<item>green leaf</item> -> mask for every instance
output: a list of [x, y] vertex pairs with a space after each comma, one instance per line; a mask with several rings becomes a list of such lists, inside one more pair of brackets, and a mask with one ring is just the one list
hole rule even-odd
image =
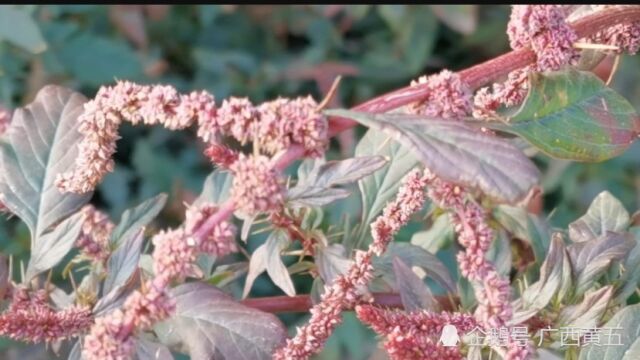
[[141, 338], [135, 338], [135, 360], [173, 360], [174, 358], [169, 349], [165, 345], [154, 342]]
[[176, 311], [172, 317], [155, 328], [157, 334], [164, 344], [171, 345], [172, 340], [179, 340], [187, 349], [192, 359], [211, 359], [215, 358], [230, 359], [271, 359], [273, 353], [277, 347], [284, 343], [287, 336], [286, 330], [278, 318], [273, 315], [243, 305], [213, 286], [196, 282], [178, 286], [171, 291], [172, 295], [176, 302]]
[[116, 79], [126, 79], [133, 80], [140, 77], [143, 71], [141, 62], [136, 55], [133, 49], [124, 41], [94, 35], [89, 32], [81, 32], [80, 34], [65, 41], [57, 51], [57, 55], [68, 71], [77, 79], [87, 84], [96, 86], [112, 82]]
[[551, 242], [548, 254], [541, 267], [539, 280], [527, 288], [517, 300], [513, 303], [514, 315], [510, 323], [515, 325], [523, 322], [532, 317], [547, 306], [555, 295], [561, 301], [568, 292], [571, 282], [571, 265], [563, 240], [561, 236], [554, 236]]
[[611, 232], [607, 232], [606, 234], [595, 239], [571, 244], [567, 249], [576, 281], [576, 295], [580, 295], [590, 288], [593, 284], [609, 267], [613, 261], [623, 260], [635, 245], [635, 240], [631, 239], [627, 234], [619, 234]]
[[219, 169], [215, 169], [212, 173], [208, 175], [204, 182], [203, 190], [197, 199], [195, 200], [194, 205], [200, 205], [207, 203], [221, 204], [229, 197], [233, 178], [233, 175], [228, 171], [222, 171]]
[[139, 260], [141, 255], [144, 238], [142, 228], [136, 233], [132, 233], [131, 236], [124, 238], [110, 256], [107, 265], [107, 276], [104, 283], [103, 289], [103, 293], [106, 294], [126, 284], [137, 269]]
[[484, 134], [458, 121], [428, 118], [420, 115], [410, 115], [395, 113], [377, 114], [340, 110], [327, 110], [326, 115], [350, 118], [366, 126], [384, 132], [413, 151], [429, 170], [445, 180], [474, 188], [479, 188], [488, 195], [498, 200], [512, 204], [525, 197], [530, 188], [539, 181], [539, 171], [525, 155], [512, 144], [500, 138]]
[[359, 180], [375, 172], [385, 165], [387, 161], [383, 156], [358, 156], [350, 159], [329, 161], [318, 166], [309, 176], [305, 183], [307, 184], [311, 183], [315, 186], [329, 187], [339, 185], [345, 185]]
[[287, 202], [296, 207], [318, 207], [326, 205], [336, 200], [344, 198], [350, 195], [349, 190], [332, 188], [333, 186], [344, 185], [354, 182], [367, 176], [373, 173], [386, 164], [387, 160], [380, 156], [362, 156], [339, 161], [333, 161], [325, 162], [315, 161], [311, 166], [309, 162], [304, 163], [299, 170], [299, 174], [303, 175], [298, 184], [289, 190], [287, 196]]
[[38, 274], [47, 270], [53, 267], [64, 258], [64, 257], [73, 247], [76, 240], [80, 234], [84, 221], [84, 214], [80, 212], [60, 223], [53, 231], [44, 234], [38, 238], [38, 243], [32, 248], [31, 256], [24, 281], [26, 283]]
[[607, 231], [618, 232], [622, 232], [626, 230], [629, 225], [630, 218], [629, 214], [620, 201], [607, 191], [603, 191], [592, 202], [586, 214], [569, 225], [569, 235], [571, 240], [578, 242], [592, 240], [606, 234]]
[[600, 345], [590, 344], [582, 348], [580, 352], [579, 360], [636, 360], [640, 342], [640, 304], [634, 304], [626, 307], [619, 311], [605, 324], [600, 328], [616, 329], [611, 341], [615, 341], [615, 334], [620, 334], [620, 345]]
[[120, 221], [111, 234], [109, 242], [112, 247], [116, 248], [124, 241], [133, 237], [144, 227], [154, 220], [166, 204], [167, 198], [167, 194], [161, 194], [149, 199], [134, 207], [126, 210], [122, 215]]
[[393, 270], [395, 275], [397, 291], [400, 293], [402, 303], [406, 311], [415, 311], [425, 309], [432, 311], [439, 311], [439, 304], [427, 286], [399, 257], [393, 258]]
[[393, 260], [397, 257], [410, 267], [417, 266], [421, 268], [432, 278], [448, 291], [452, 293], [456, 293], [456, 286], [447, 268], [436, 256], [417, 246], [407, 243], [391, 243], [385, 253], [380, 257], [373, 259], [374, 269], [385, 277], [389, 278], [389, 283], [394, 284], [396, 281], [393, 271]]
[[580, 304], [567, 306], [561, 309], [555, 324], [563, 326], [570, 326], [578, 328], [595, 328], [604, 314], [606, 310], [613, 293], [613, 286], [606, 286], [602, 288], [586, 294], [583, 300]]
[[518, 238], [527, 241], [531, 246], [536, 259], [536, 263], [541, 264], [544, 260], [548, 249], [551, 236], [551, 231], [549, 225], [544, 219], [527, 212], [526, 209], [505, 205], [498, 205], [493, 212], [494, 218], [508, 231]]
[[0, 40], [6, 40], [34, 54], [41, 53], [47, 49], [47, 45], [36, 22], [26, 9], [13, 5], [0, 5]]
[[[15, 214], [27, 224], [31, 234], [31, 244], [32, 258], [28, 267], [30, 277], [41, 271], [45, 271], [62, 259], [71, 248], [74, 240], [57, 233], [60, 222], [81, 208], [91, 197], [91, 193], [83, 194], [61, 193], [55, 185], [56, 175], [73, 169], [78, 152], [77, 146], [82, 136], [76, 131], [79, 124], [76, 120], [83, 110], [84, 97], [67, 89], [56, 86], [46, 86], [38, 92], [34, 101], [24, 108], [17, 109], [13, 116], [13, 120], [0, 146], [0, 193], [4, 204]], [[51, 258], [44, 258], [46, 253], [52, 253]], [[49, 232], [53, 226], [57, 226], [56, 230]], [[68, 231], [77, 229], [73, 225]]]
[[0, 191], [3, 203], [15, 214], [26, 223], [30, 230], [32, 251], [38, 246], [39, 238], [54, 225], [79, 209], [90, 200], [91, 193], [81, 195], [60, 192], [54, 183], [57, 175], [74, 168], [78, 152], [77, 147], [83, 136], [76, 130], [79, 124], [76, 120], [83, 110], [83, 105], [86, 100], [82, 95], [61, 87], [49, 85], [39, 91], [34, 101], [24, 108], [20, 108], [15, 111], [12, 122], [4, 139], [9, 143], [2, 143], [0, 149], [1, 168], [0, 179]]
[[333, 244], [329, 246], [323, 246], [320, 242], [316, 247], [315, 259], [314, 260], [321, 278], [327, 284], [331, 284], [335, 278], [348, 272], [349, 267], [351, 266], [352, 262], [346, 255], [346, 250], [342, 244]]
[[288, 233], [283, 230], [275, 230], [270, 234], [265, 243], [259, 246], [252, 255], [250, 260], [249, 269], [243, 293], [243, 299], [247, 296], [255, 279], [266, 270], [273, 282], [289, 296], [294, 296], [296, 292], [288, 271], [281, 258], [281, 252], [287, 248], [290, 244], [290, 239]]
[[548, 155], [558, 158], [594, 162], [603, 161], [621, 154], [636, 138], [640, 129], [640, 119], [630, 103], [606, 85], [593, 73], [574, 70], [545, 74], [533, 73], [530, 79], [531, 87], [523, 105], [515, 115], [509, 119], [508, 123], [501, 125], [499, 129], [517, 134]]
[[490, 247], [486, 254], [487, 259], [495, 265], [497, 272], [503, 276], [509, 277], [512, 265], [512, 256], [510, 239], [508, 239], [504, 231], [499, 231], [492, 242]]
[[361, 225], [357, 237], [360, 244], [369, 234], [370, 230], [369, 225], [382, 210], [388, 201], [396, 195], [401, 180], [408, 172], [419, 164], [417, 157], [406, 147], [391, 139], [389, 135], [371, 128], [358, 143], [355, 152], [355, 156], [364, 156], [379, 155], [389, 159], [386, 165], [371, 175], [359, 181], [359, 185], [362, 201], [362, 214]]
[[329, 204], [337, 200], [348, 197], [351, 193], [347, 189], [306, 186], [296, 187], [289, 189], [286, 199], [288, 205], [292, 206], [293, 208], [306, 207], [321, 207]]
[[416, 232], [412, 237], [410, 242], [415, 245], [420, 247], [434, 254], [439, 250], [452, 242], [455, 237], [454, 226], [447, 212], [436, 218], [432, 225], [428, 230]]

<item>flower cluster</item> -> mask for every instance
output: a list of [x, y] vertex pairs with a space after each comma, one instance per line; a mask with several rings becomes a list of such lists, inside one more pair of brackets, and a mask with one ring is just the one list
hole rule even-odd
[[217, 107], [213, 96], [204, 91], [181, 95], [172, 86], [154, 85], [140, 85], [126, 81], [122, 81], [113, 86], [101, 87], [95, 98], [84, 105], [84, 112], [79, 118], [80, 125], [79, 130], [84, 138], [78, 146], [79, 153], [73, 170], [56, 176], [56, 184], [61, 190], [82, 193], [91, 191], [107, 172], [113, 171], [114, 164], [112, 156], [115, 152], [119, 126], [124, 120], [136, 125], [142, 123], [148, 125], [160, 124], [171, 130], [183, 129], [195, 122], [199, 125], [198, 136], [209, 144], [208, 155], [213, 161], [221, 161], [224, 166], [229, 166], [234, 151], [211, 146], [218, 145], [222, 136], [231, 136], [242, 144], [255, 139], [259, 148], [271, 155], [287, 148], [293, 143], [304, 146], [306, 156], [321, 156], [328, 144], [328, 127], [326, 118], [321, 114], [315, 101], [310, 97], [291, 99], [278, 99], [255, 107], [249, 99], [233, 97], [226, 99]]
[[152, 257], [155, 277], [144, 282], [142, 288], [132, 293], [125, 301], [122, 309], [115, 310], [104, 317], [97, 319], [89, 334], [84, 339], [83, 358], [90, 360], [114, 360], [128, 358], [133, 350], [133, 340], [130, 335], [137, 329], [145, 330], [151, 328], [153, 324], [167, 318], [175, 310], [175, 304], [168, 292], [171, 282], [190, 276], [199, 276], [200, 272], [194, 264], [198, 253], [206, 253], [217, 256], [223, 256], [237, 250], [234, 240], [236, 229], [230, 222], [222, 221], [206, 234], [199, 234], [200, 227], [207, 217], [219, 210], [212, 204], [205, 203], [199, 206], [193, 206], [188, 209], [184, 226], [177, 229], [159, 232], [152, 240], [155, 246]]
[[486, 118], [495, 116], [496, 110], [503, 105], [507, 107], [519, 105], [525, 99], [528, 89], [528, 77], [530, 73], [539, 71], [558, 70], [568, 64], [575, 64], [579, 58], [579, 51], [572, 46], [578, 40], [575, 32], [565, 21], [567, 15], [565, 7], [558, 5], [513, 5], [507, 31], [512, 49], [531, 48], [536, 54], [536, 64], [512, 71], [504, 82], [494, 83], [491, 88], [485, 87], [477, 91], [473, 101], [474, 105], [473, 116], [479, 118]]
[[[616, 53], [620, 53], [625, 52], [631, 55], [636, 54], [640, 49], [640, 21], [635, 22], [618, 24], [617, 25], [607, 28], [602, 31], [597, 33], [589, 38], [590, 41], [597, 44], [602, 44], [611, 45], [617, 47]], [[596, 10], [600, 10], [613, 7], [619, 7], [632, 6], [630, 5], [592, 5]]]
[[424, 183], [420, 171], [414, 170], [403, 179], [396, 199], [388, 204], [382, 214], [372, 226], [372, 232], [375, 240], [367, 251], [356, 251], [353, 265], [349, 269], [347, 273], [336, 278], [333, 283], [326, 287], [320, 302], [310, 309], [311, 317], [306, 325], [298, 329], [295, 337], [287, 340], [286, 345], [275, 353], [274, 359], [307, 359], [321, 350], [323, 345], [341, 321], [341, 313], [343, 309], [353, 307], [366, 293], [366, 287], [373, 277], [372, 257], [376, 254], [380, 254], [384, 252], [388, 244], [400, 228], [408, 222], [410, 216], [422, 207], [424, 199]]
[[109, 239], [112, 231], [115, 226], [110, 220], [108, 216], [91, 205], [86, 205], [80, 210], [84, 215], [85, 220], [79, 237], [76, 241], [75, 246], [80, 250], [83, 255], [97, 262], [104, 262], [110, 254]]
[[373, 268], [371, 264], [372, 253], [357, 250], [354, 263], [347, 274], [340, 276], [330, 285], [326, 287], [320, 302], [310, 309], [311, 316], [307, 324], [298, 328], [296, 336], [287, 340], [286, 345], [274, 354], [274, 359], [280, 360], [307, 359], [321, 350], [325, 342], [331, 335], [333, 331], [341, 322], [343, 309], [353, 306], [357, 301], [362, 291], [373, 277]]
[[187, 128], [194, 120], [205, 121], [200, 118], [212, 116], [211, 110], [215, 108], [213, 97], [205, 93], [193, 93], [189, 95], [181, 95], [171, 86], [158, 86], [140, 85], [126, 81], [122, 81], [113, 86], [104, 86], [100, 88], [95, 98], [84, 105], [84, 112], [79, 118], [79, 131], [84, 137], [78, 147], [79, 152], [73, 171], [57, 175], [56, 184], [61, 190], [82, 193], [91, 191], [107, 172], [113, 171], [114, 163], [112, 157], [116, 150], [116, 141], [119, 137], [118, 129], [122, 121], [128, 121], [135, 125], [141, 123], [150, 125], [161, 124], [171, 130]]
[[254, 215], [260, 212], [271, 212], [281, 210], [284, 200], [284, 189], [279, 172], [272, 167], [270, 159], [264, 155], [252, 156], [246, 156], [242, 153], [236, 161], [230, 166], [230, 170], [234, 175], [231, 192], [231, 196], [238, 210], [242, 213], [249, 216]]
[[298, 144], [304, 147], [306, 156], [318, 156], [322, 155], [328, 144], [327, 136], [328, 132], [327, 122], [318, 109], [318, 104], [309, 96], [292, 99], [280, 98], [255, 106], [248, 98], [236, 98], [232, 97], [223, 101], [216, 115], [200, 123], [198, 134], [204, 141], [215, 144], [220, 136], [231, 136], [242, 144], [252, 140], [262, 152], [271, 155], [286, 149], [292, 144]]
[[461, 274], [472, 281], [483, 284], [475, 289], [479, 305], [477, 312], [487, 327], [502, 326], [511, 318], [510, 295], [510, 289], [508, 280], [500, 278], [493, 265], [484, 257], [493, 239], [493, 231], [487, 224], [484, 209], [473, 201], [467, 198], [467, 193], [460, 187], [442, 180], [426, 171], [429, 184], [428, 195], [435, 203], [444, 208], [450, 210], [458, 240], [465, 250], [458, 254], [457, 258], [460, 268]]
[[411, 86], [423, 85], [426, 86], [426, 97], [422, 100], [408, 106], [410, 112], [431, 117], [452, 118], [458, 118], [469, 114], [472, 106], [472, 98], [470, 89], [460, 78], [458, 74], [444, 69], [440, 73], [428, 76], [422, 76], [416, 81], [411, 81]]
[[522, 103], [526, 97], [528, 92], [528, 75], [534, 71], [534, 66], [529, 66], [512, 71], [507, 75], [507, 79], [503, 82], [494, 83], [491, 87], [484, 87], [478, 90], [474, 97], [474, 103], [473, 116], [477, 118], [483, 119], [492, 117], [496, 115], [496, 111], [502, 106], [509, 107], [516, 106]]
[[421, 171], [415, 169], [406, 175], [395, 199], [386, 205], [381, 216], [378, 217], [371, 225], [373, 241], [371, 248], [374, 253], [379, 256], [383, 253], [390, 241], [392, 241], [394, 235], [399, 231], [401, 227], [407, 224], [412, 214], [421, 209], [425, 201], [425, 194], [424, 189], [427, 183]]
[[293, 143], [302, 145], [307, 155], [313, 157], [322, 156], [328, 144], [327, 140], [328, 126], [326, 119], [319, 111], [319, 106], [313, 98], [309, 96], [292, 99], [279, 98], [273, 101], [263, 103], [259, 108], [261, 115], [261, 120], [257, 128], [257, 139], [260, 144], [260, 149], [269, 154], [274, 154], [287, 148]]
[[5, 336], [15, 340], [34, 343], [45, 342], [52, 342], [78, 336], [92, 324], [92, 315], [89, 308], [74, 306], [58, 311], [54, 310], [48, 303], [48, 296], [45, 290], [41, 290], [31, 293], [24, 287], [14, 287], [12, 301], [9, 307], [0, 317], [0, 336]]
[[[428, 196], [441, 207], [450, 210], [458, 240], [465, 250], [457, 255], [457, 259], [462, 275], [471, 280], [474, 285], [474, 291], [478, 304], [475, 315], [484, 328], [498, 328], [504, 326], [512, 318], [511, 291], [509, 280], [500, 276], [494, 265], [487, 260], [485, 255], [489, 248], [494, 235], [492, 230], [487, 224], [484, 209], [479, 205], [468, 198], [468, 194], [458, 186], [442, 180], [428, 173], [429, 185]], [[528, 347], [521, 347], [509, 338], [506, 359], [514, 360], [519, 359], [527, 359], [533, 350]]]
[[536, 63], [538, 71], [557, 70], [565, 65], [577, 62], [579, 55], [579, 51], [572, 46], [578, 40], [578, 36], [565, 20], [567, 16], [566, 7], [562, 5], [513, 5], [510, 19], [507, 29], [511, 47], [517, 49], [529, 47], [536, 53], [537, 59]]
[[361, 305], [356, 307], [356, 314], [363, 323], [367, 324], [379, 335], [385, 338], [384, 346], [392, 360], [423, 359], [463, 359], [458, 347], [444, 347], [439, 343], [439, 339], [446, 325], [452, 325], [459, 331], [463, 333], [469, 332], [477, 326], [476, 320], [471, 315], [465, 314], [444, 312], [440, 313], [433, 313], [425, 310], [407, 313], [398, 311], [381, 309], [370, 305]]

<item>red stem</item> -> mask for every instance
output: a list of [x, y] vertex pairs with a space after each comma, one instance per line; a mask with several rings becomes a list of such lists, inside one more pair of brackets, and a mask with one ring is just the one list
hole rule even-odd
[[[241, 301], [243, 305], [255, 308], [270, 313], [292, 313], [307, 312], [313, 305], [309, 295], [297, 295], [292, 297], [286, 296], [278, 296], [246, 299]], [[373, 293], [374, 303], [379, 306], [387, 308], [403, 308], [400, 296], [398, 293], [377, 292], [379, 293]], [[438, 296], [436, 298], [444, 310], [453, 310], [455, 306], [448, 297]]]

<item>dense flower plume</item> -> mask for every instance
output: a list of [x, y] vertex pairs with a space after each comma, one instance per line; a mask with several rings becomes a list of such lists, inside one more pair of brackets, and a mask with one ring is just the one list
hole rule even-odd
[[533, 72], [559, 70], [565, 65], [578, 63], [579, 51], [572, 46], [578, 39], [576, 33], [565, 21], [567, 15], [565, 6], [559, 5], [513, 5], [510, 19], [507, 30], [511, 46], [514, 50], [524, 48], [531, 48], [536, 54], [536, 63], [509, 73], [505, 81], [495, 83], [491, 87], [485, 87], [477, 91], [473, 101], [474, 105], [473, 115], [478, 118], [486, 118], [496, 116], [496, 111], [502, 106], [509, 107], [519, 105], [525, 99], [528, 89], [528, 75]]
[[280, 175], [272, 166], [269, 158], [261, 155], [255, 156], [246, 156], [242, 153], [238, 160], [229, 167], [234, 176], [231, 192], [231, 196], [235, 203], [238, 210], [247, 215], [251, 216], [261, 212], [273, 212], [281, 209], [284, 201], [284, 189]]
[[98, 262], [104, 262], [110, 254], [109, 239], [112, 231], [115, 226], [106, 214], [98, 210], [91, 205], [86, 205], [80, 210], [84, 215], [84, 223], [79, 237], [76, 241], [76, 247], [80, 249], [81, 253], [85, 256]]
[[[499, 275], [494, 265], [486, 259], [485, 255], [489, 248], [494, 235], [492, 229], [488, 226], [485, 212], [482, 207], [470, 199], [466, 191], [458, 186], [442, 180], [431, 174], [427, 174], [429, 188], [428, 193], [430, 199], [440, 206], [450, 211], [459, 242], [465, 249], [457, 255], [461, 274], [474, 283], [474, 291], [478, 304], [475, 315], [479, 320], [481, 325], [486, 328], [499, 328], [506, 325], [512, 316], [511, 291], [509, 280]], [[528, 347], [521, 347], [513, 341], [509, 341], [507, 351], [509, 360], [526, 359], [529, 355]]]
[[147, 330], [155, 323], [169, 317], [176, 307], [168, 292], [171, 282], [189, 277], [197, 277], [201, 275], [195, 264], [197, 253], [204, 253], [217, 256], [223, 256], [237, 250], [234, 240], [236, 232], [234, 225], [226, 221], [219, 222], [209, 233], [199, 234], [201, 223], [210, 215], [219, 210], [212, 204], [205, 203], [199, 206], [192, 206], [188, 208], [184, 225], [179, 228], [158, 233], [152, 240], [155, 246], [152, 257], [153, 261], [154, 278], [145, 281], [141, 289], [134, 292], [127, 298], [122, 309], [114, 311], [103, 317], [97, 319], [84, 341], [83, 357], [88, 360], [115, 360], [128, 358], [134, 348], [131, 336], [136, 329]]
[[58, 311], [53, 309], [48, 303], [48, 295], [45, 290], [38, 290], [31, 293], [24, 287], [14, 287], [12, 301], [9, 307], [0, 317], [0, 336], [5, 336], [15, 340], [33, 343], [47, 342], [49, 343], [78, 336], [92, 324], [92, 315], [89, 308], [74, 306]]
[[56, 184], [61, 190], [82, 193], [91, 191], [107, 172], [113, 171], [114, 163], [112, 156], [116, 150], [116, 141], [119, 137], [118, 129], [122, 121], [128, 121], [135, 125], [141, 123], [150, 125], [160, 124], [172, 130], [187, 128], [197, 117], [210, 115], [205, 111], [198, 111], [214, 100], [212, 96], [179, 95], [173, 87], [160, 85], [154, 86], [140, 85], [126, 81], [122, 81], [113, 86], [105, 86], [101, 87], [95, 98], [85, 104], [83, 113], [78, 120], [80, 124], [79, 131], [84, 137], [79, 146], [79, 152], [76, 162], [76, 167], [73, 171], [57, 175]]
[[424, 201], [424, 188], [425, 182], [419, 170], [414, 170], [402, 179], [402, 184], [394, 201], [387, 204], [382, 214], [372, 226], [372, 233], [374, 237], [374, 242], [367, 251], [356, 250], [353, 264], [347, 273], [336, 278], [333, 283], [327, 286], [321, 298], [321, 302], [311, 308], [311, 317], [307, 324], [297, 329], [297, 334], [292, 339], [288, 339], [285, 346], [276, 352], [274, 359], [290, 360], [297, 359], [307, 359], [320, 351], [326, 341], [341, 321], [341, 313], [344, 309], [354, 307], [359, 300], [366, 300], [366, 287], [373, 277], [372, 256], [383, 253], [399, 229], [409, 221], [410, 216], [421, 209]]
[[[620, 53], [625, 52], [634, 56], [640, 49], [640, 21], [635, 22], [619, 24], [605, 29], [590, 37], [589, 40], [597, 44], [604, 44], [617, 47], [616, 53]], [[633, 5], [593, 5], [594, 10], [597, 11], [613, 7], [627, 7]]]
[[269, 154], [274, 154], [287, 148], [293, 143], [302, 145], [307, 155], [313, 157], [322, 156], [328, 144], [327, 140], [328, 126], [325, 117], [321, 114], [317, 104], [313, 98], [308, 96], [293, 99], [279, 98], [273, 101], [263, 103], [259, 108], [261, 119], [257, 127], [257, 140], [260, 144], [260, 149]]
[[[217, 144], [222, 136], [231, 136], [242, 144], [258, 138], [258, 146], [269, 155], [285, 149], [293, 143], [302, 145], [307, 156], [321, 156], [328, 145], [328, 127], [326, 118], [322, 116], [315, 101], [310, 97], [291, 99], [280, 99], [262, 104], [258, 107], [254, 106], [249, 99], [233, 97], [224, 100], [218, 109], [214, 97], [204, 91], [181, 95], [172, 86], [156, 85], [140, 85], [126, 81], [120, 81], [116, 85], [101, 87], [95, 98], [85, 104], [83, 113], [79, 118], [80, 125], [79, 130], [84, 137], [79, 146], [79, 154], [73, 171], [57, 175], [56, 184], [61, 190], [82, 193], [93, 190], [106, 173], [113, 171], [114, 165], [112, 157], [115, 152], [119, 126], [124, 120], [136, 125], [142, 123], [148, 125], [160, 124], [171, 130], [183, 129], [196, 122], [199, 126], [198, 135], [210, 145]], [[210, 147], [208, 151], [212, 160], [220, 160], [227, 166], [229, 153]]]
[[572, 46], [578, 39], [577, 33], [564, 21], [567, 16], [566, 6], [560, 5], [513, 5], [510, 19], [507, 29], [511, 47], [517, 49], [529, 47], [537, 54], [537, 71], [556, 70], [565, 65], [575, 63], [579, 57], [579, 51]]
[[472, 102], [471, 91], [467, 85], [461, 80], [459, 75], [447, 70], [440, 71], [440, 73], [428, 76], [422, 76], [416, 81], [411, 81], [411, 86], [426, 84], [426, 95], [424, 99], [409, 106], [409, 111], [416, 114], [424, 115], [430, 117], [455, 118], [463, 117], [470, 113]]
[[447, 359], [464, 359], [457, 346], [446, 347], [439, 343], [440, 337], [446, 324], [454, 326], [459, 333], [464, 334], [474, 329], [478, 325], [473, 316], [466, 314], [444, 312], [440, 313], [429, 312], [425, 310], [413, 312], [404, 312], [393, 310], [386, 310], [370, 305], [358, 305], [356, 309], [356, 314], [361, 321], [369, 326], [380, 336], [384, 338], [384, 346], [392, 360]]

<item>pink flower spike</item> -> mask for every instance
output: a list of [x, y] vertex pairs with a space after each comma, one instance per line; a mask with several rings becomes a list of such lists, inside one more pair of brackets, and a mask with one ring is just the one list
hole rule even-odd
[[422, 76], [416, 81], [412, 81], [411, 85], [413, 86], [426, 83], [428, 91], [425, 99], [409, 106], [409, 111], [412, 113], [425, 115], [429, 117], [434, 117], [452, 119], [463, 117], [471, 112], [472, 101], [471, 91], [467, 85], [463, 83], [458, 74], [444, 69], [440, 73], [428, 76]]
[[236, 162], [231, 165], [230, 168], [234, 175], [231, 192], [231, 196], [236, 204], [238, 210], [246, 215], [251, 216], [261, 212], [273, 212], [281, 209], [284, 201], [284, 190], [280, 176], [276, 170], [272, 168], [270, 158], [261, 155], [255, 156], [246, 156], [242, 153]]

